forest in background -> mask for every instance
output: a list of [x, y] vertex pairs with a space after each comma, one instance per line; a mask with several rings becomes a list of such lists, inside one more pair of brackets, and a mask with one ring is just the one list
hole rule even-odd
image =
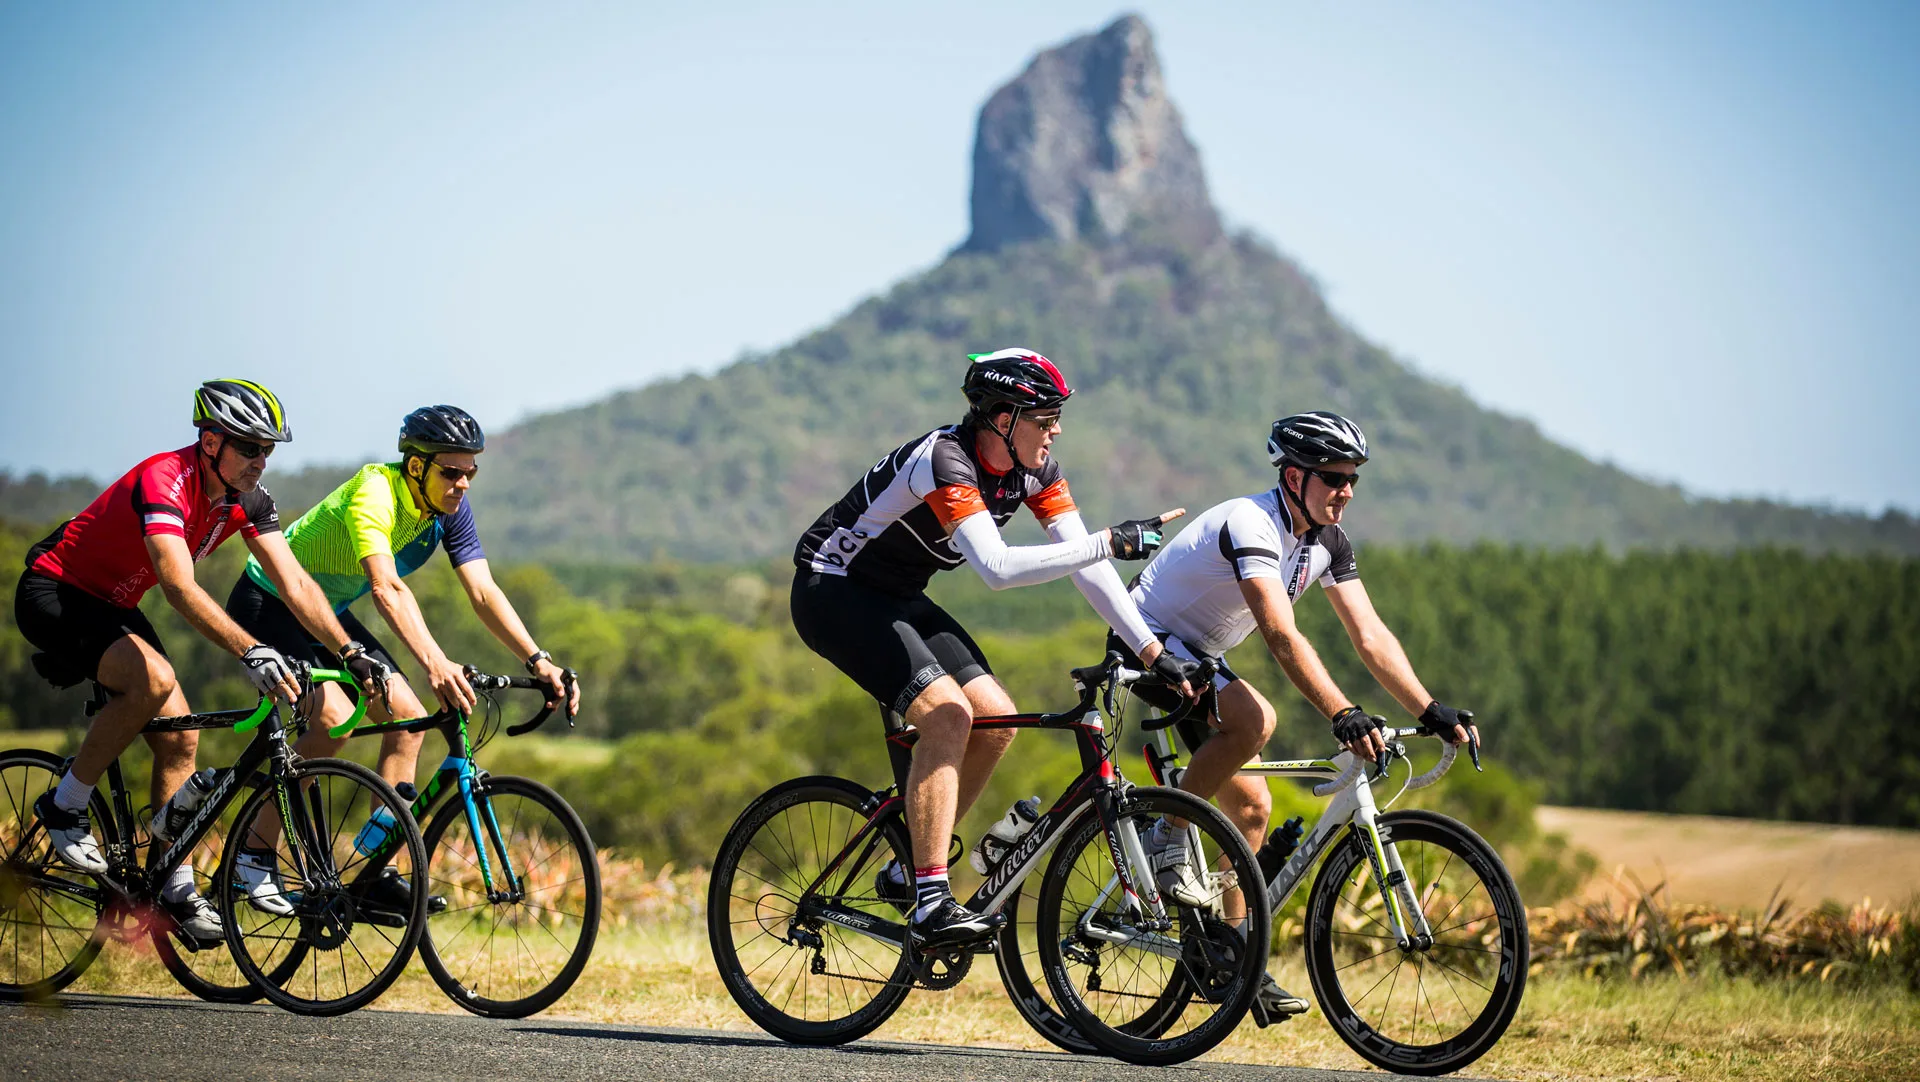
[[[1920, 828], [1920, 560], [1778, 551], [1642, 553], [1435, 545], [1363, 548], [1360, 567], [1374, 601], [1435, 696], [1479, 713], [1493, 770], [1481, 778], [1460, 770], [1434, 794], [1464, 803], [1477, 829], [1528, 840], [1532, 802]], [[496, 573], [544, 647], [583, 674], [587, 703], [568, 754], [563, 741], [488, 749], [503, 765], [518, 757], [581, 805], [597, 838], [664, 860], [704, 861], [737, 810], [766, 786], [801, 773], [838, 773], [879, 786], [887, 776], [875, 705], [797, 642], [786, 613], [791, 567], [774, 561], [751, 565], [501, 565]], [[995, 594], [965, 572], [938, 577], [935, 595], [980, 636], [998, 673], [1023, 708], [1052, 709], [1072, 702], [1066, 669], [1098, 660], [1103, 631], [1067, 582]], [[56, 692], [35, 677], [8, 605], [0, 626], [0, 730], [79, 726], [82, 689]], [[253, 698], [238, 663], [186, 628], [155, 591], [146, 601], [197, 710], [243, 705]], [[517, 667], [474, 618], [443, 560], [408, 579], [448, 654], [497, 672]], [[968, 836], [1019, 796], [1055, 793], [1075, 768], [1068, 742], [1026, 733], [962, 833]], [[1267, 692], [1281, 715], [1271, 753], [1292, 756], [1330, 751], [1325, 725], [1290, 688], [1255, 638], [1230, 657], [1237, 670]], [[1316, 590], [1296, 611], [1341, 685], [1374, 712], [1397, 713], [1354, 656], [1330, 607]], [[223, 603], [245, 553], [234, 543], [200, 565], [200, 582]], [[45, 529], [0, 521], [0, 561], [13, 568]], [[216, 737], [207, 744], [208, 763], [234, 751]], [[508, 721], [531, 705], [508, 701]], [[1314, 804], [1282, 794], [1281, 808]], [[362, 619], [384, 627], [364, 600]]]

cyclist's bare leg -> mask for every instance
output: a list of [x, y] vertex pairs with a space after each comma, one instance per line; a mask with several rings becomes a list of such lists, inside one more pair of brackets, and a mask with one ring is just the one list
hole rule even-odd
[[920, 731], [907, 781], [906, 812], [916, 868], [943, 866], [947, 862], [948, 842], [956, 816], [962, 762], [970, 757], [972, 711], [969, 697], [951, 677], [943, 675], [926, 688], [911, 704], [903, 720]]
[[1196, 795], [1215, 800], [1221, 810], [1257, 852], [1263, 841], [1271, 809], [1271, 795], [1263, 778], [1236, 777], [1239, 768], [1262, 752], [1274, 729], [1276, 718], [1272, 705], [1245, 680], [1236, 680], [1218, 692], [1219, 726], [1193, 755], [1179, 787]]
[[[972, 732], [960, 770], [954, 822], [964, 817], [980, 796], [1016, 734], [1013, 729], [991, 729]], [[1003, 687], [992, 675], [982, 675], [969, 682], [963, 690], [970, 704], [974, 718], [1012, 714], [1016, 706]]]
[[[326, 729], [343, 723], [352, 713], [352, 700], [339, 685], [325, 683], [326, 696], [322, 709], [322, 724], [310, 727], [295, 745], [302, 757], [336, 756], [348, 737], [335, 738], [328, 735]], [[425, 734], [383, 733], [378, 771], [389, 784], [414, 781], [419, 751]], [[388, 681], [386, 706], [377, 698], [369, 704], [367, 716], [371, 723], [378, 724], [397, 719], [419, 718], [428, 713], [403, 676], [396, 673]]]
[[[186, 712], [172, 665], [150, 644], [136, 636], [125, 636], [113, 643], [102, 656], [95, 679], [113, 694], [108, 703], [96, 714], [75, 757], [71, 770], [76, 780], [85, 785], [97, 785], [103, 772], [132, 742], [149, 720], [162, 714], [173, 700], [180, 698], [179, 714]], [[157, 761], [153, 780], [156, 794], [163, 779]], [[191, 770], [190, 756], [186, 770], [171, 781], [175, 788]], [[177, 761], [169, 759], [169, 768], [177, 770]]]

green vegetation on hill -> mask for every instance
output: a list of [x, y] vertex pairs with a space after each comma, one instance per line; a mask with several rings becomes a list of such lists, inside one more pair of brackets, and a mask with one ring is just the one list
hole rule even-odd
[[1264, 452], [1266, 426], [1280, 413], [1327, 406], [1361, 421], [1377, 450], [1353, 516], [1356, 536], [1370, 541], [1497, 540], [1553, 546], [1722, 549], [1768, 542], [1819, 551], [1920, 551], [1920, 525], [1898, 512], [1875, 519], [1748, 501], [1699, 500], [1594, 463], [1544, 437], [1532, 424], [1480, 408], [1463, 393], [1418, 375], [1338, 322], [1303, 270], [1248, 236], [1194, 253], [1137, 236], [1105, 246], [1036, 242], [992, 254], [961, 253], [857, 306], [832, 324], [770, 355], [743, 360], [712, 376], [686, 376], [526, 422], [501, 436], [489, 450], [489, 476], [475, 493], [490, 536], [517, 557], [623, 563], [658, 558], [733, 562], [785, 554], [801, 530], [888, 448], [962, 413], [958, 388], [967, 352], [1023, 343], [1056, 358], [1077, 389], [1057, 451], [1093, 524], [1181, 505], [1195, 509], [1272, 483]]

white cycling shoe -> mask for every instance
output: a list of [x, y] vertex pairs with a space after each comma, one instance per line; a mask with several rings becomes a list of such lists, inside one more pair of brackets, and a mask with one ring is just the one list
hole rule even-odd
[[85, 809], [75, 812], [62, 809], [54, 802], [53, 793], [50, 789], [34, 802], [33, 811], [45, 829], [56, 858], [73, 869], [92, 874], [104, 874], [110, 869], [91, 828], [90, 817]]
[[244, 850], [235, 862], [236, 890], [256, 909], [275, 916], [291, 916], [296, 911], [292, 901], [283, 890], [280, 878], [273, 866], [275, 858], [271, 853], [258, 856]]
[[1155, 874], [1157, 887], [1178, 904], [1194, 908], [1208, 908], [1217, 901], [1217, 894], [1209, 888], [1204, 878], [1192, 867], [1185, 829], [1174, 830], [1163, 818], [1142, 839]]
[[212, 903], [197, 891], [191, 891], [177, 900], [161, 899], [161, 907], [174, 922], [180, 933], [202, 946], [216, 945], [224, 941], [224, 925]]

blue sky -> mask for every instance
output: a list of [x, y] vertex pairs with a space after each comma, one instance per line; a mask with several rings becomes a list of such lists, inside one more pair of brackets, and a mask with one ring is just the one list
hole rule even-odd
[[[779, 345], [937, 259], [964, 237], [974, 112], [1037, 49], [1102, 25], [1120, 10], [1103, 4], [709, 5], [696, 12], [607, 4], [5, 5], [0, 18], [0, 468], [109, 475], [184, 439], [191, 386], [233, 373], [269, 382], [288, 403], [298, 439], [275, 464], [360, 459], [389, 447], [400, 413], [426, 400], [463, 403], [490, 426]], [[1140, 5], [1223, 212], [1300, 259], [1354, 326], [1413, 365], [1593, 456], [1704, 494], [1764, 495], [1862, 508], [1920, 508], [1920, 372], [1903, 303], [1920, 296], [1918, 6], [1753, 3], [1381, 4]]]

